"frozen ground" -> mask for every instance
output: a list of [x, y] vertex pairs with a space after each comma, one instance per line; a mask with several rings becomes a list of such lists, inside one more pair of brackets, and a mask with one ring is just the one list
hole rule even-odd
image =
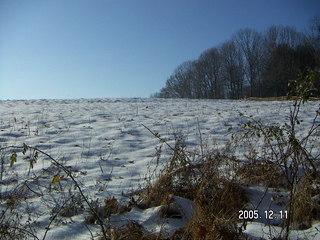
[[[187, 137], [187, 145], [190, 150], [196, 150], [201, 142], [219, 149], [230, 137], [229, 129], [235, 129], [242, 123], [246, 121], [246, 116], [253, 116], [264, 121], [282, 124], [288, 121], [290, 102], [264, 102], [220, 100], [174, 100], [152, 99], [80, 99], [78, 100], [25, 100], [0, 101], [0, 146], [4, 147], [13, 145], [20, 146], [24, 143], [44, 151], [67, 166], [71, 167], [77, 171], [78, 175], [77, 180], [81, 183], [85, 194], [91, 199], [109, 199], [113, 197], [123, 202], [128, 201], [129, 193], [139, 188], [145, 184], [145, 180], [155, 168], [156, 160], [156, 148], [159, 144], [159, 139], [155, 138], [144, 126], [158, 133], [170, 143], [174, 142], [174, 133], [181, 132]], [[76, 239], [89, 239], [91, 235], [83, 221], [85, 213], [54, 222], [47, 233], [46, 239], [69, 239], [71, 235]], [[157, 209], [144, 210], [134, 209], [125, 216], [116, 216], [114, 221], [118, 224], [125, 219], [130, 219], [140, 222], [150, 231], [159, 231], [165, 229], [170, 232], [186, 223], [186, 218], [159, 223], [156, 213]], [[36, 221], [34, 228], [41, 239], [50, 220], [50, 208], [61, 199], [55, 199], [54, 193], [31, 197], [28, 206], [29, 212], [35, 211]], [[15, 178], [19, 181], [23, 181], [29, 170], [29, 163], [18, 154], [17, 161], [12, 168], [7, 167], [0, 184], [1, 193], [3, 194], [11, 189]], [[319, 106], [319, 102], [310, 102], [302, 107], [301, 114], [304, 120], [299, 127], [299, 132], [303, 133], [304, 127], [311, 123]], [[262, 222], [254, 222], [247, 225], [247, 233], [255, 239], [262, 237], [267, 239], [270, 234], [270, 229]], [[291, 239], [302, 239], [306, 236], [312, 239], [320, 239], [320, 223], [315, 223], [311, 229], [299, 232], [293, 232]], [[34, 164], [30, 175], [39, 176], [42, 170], [50, 166], [49, 161], [44, 158]], [[170, 151], [164, 148], [160, 160], [160, 166], [166, 160]], [[177, 203], [188, 212], [188, 201], [178, 198]], [[252, 198], [257, 198], [261, 192], [258, 186], [251, 189]], [[98, 227], [89, 226], [93, 234], [98, 231]], [[44, 178], [42, 182], [50, 184], [51, 178]], [[275, 226], [273, 231], [281, 231]], [[9, 165], [9, 159], [5, 164]]]

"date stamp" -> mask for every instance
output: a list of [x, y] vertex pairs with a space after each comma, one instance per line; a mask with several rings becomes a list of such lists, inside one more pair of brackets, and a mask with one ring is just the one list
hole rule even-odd
[[268, 220], [279, 219], [287, 219], [288, 217], [288, 211], [286, 210], [281, 210], [277, 212], [276, 212], [272, 210], [266, 210], [261, 213], [257, 210], [240, 210], [238, 215], [238, 219], [241, 220], [247, 220], [264, 219]]

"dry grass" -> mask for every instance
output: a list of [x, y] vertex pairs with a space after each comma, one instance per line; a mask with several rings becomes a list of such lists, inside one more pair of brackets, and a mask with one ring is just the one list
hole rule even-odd
[[[148, 189], [146, 193], [142, 198], [143, 200], [141, 205], [143, 209], [144, 208], [157, 206], [164, 205], [171, 203], [172, 196], [178, 196], [186, 198], [193, 200], [197, 189], [197, 185], [192, 179], [191, 175], [188, 174], [189, 170], [186, 169], [182, 170], [182, 168], [180, 173], [174, 172], [176, 173], [163, 173], [155, 183]], [[186, 178], [181, 176], [183, 175], [190, 175]]]
[[242, 209], [247, 200], [244, 190], [237, 183], [208, 174], [203, 180], [202, 184], [200, 186], [195, 200], [196, 204], [196, 216], [189, 225], [193, 234], [193, 239], [236, 239], [240, 235], [237, 230], [236, 223], [238, 219], [237, 217], [240, 209]]
[[315, 189], [314, 186], [318, 179], [312, 180], [308, 177], [302, 180], [296, 185], [294, 194], [293, 199], [292, 216], [292, 225], [294, 229], [302, 230], [311, 227], [312, 221], [315, 220], [320, 220], [320, 189]]
[[143, 226], [136, 222], [130, 221], [125, 226], [118, 228], [111, 228], [110, 231], [110, 240], [152, 240], [163, 239], [157, 234], [153, 234], [148, 232], [144, 230]]
[[147, 191], [146, 195], [142, 197], [143, 201], [139, 204], [140, 208], [146, 208], [158, 206], [162, 205], [166, 205], [170, 203], [170, 195], [171, 195], [175, 192], [177, 192], [173, 188], [173, 177], [169, 174], [163, 174]]
[[162, 239], [171, 240], [188, 240], [192, 239], [192, 236], [190, 232], [183, 228], [178, 230], [171, 236], [166, 238], [160, 234], [151, 233], [145, 230], [142, 225], [138, 223], [133, 221], [129, 221], [125, 226], [112, 228], [108, 230], [108, 234], [110, 237], [106, 239], [105, 238], [101, 238], [101, 240], [164, 240]]
[[293, 197], [292, 218], [293, 228], [303, 230], [301, 229], [306, 229], [311, 227], [312, 217], [312, 211], [313, 203], [310, 192], [310, 182], [305, 180], [303, 180], [299, 182], [295, 188], [295, 192]]
[[[144, 207], [156, 206], [169, 204], [172, 195], [183, 197], [193, 200], [196, 205], [196, 211], [194, 219], [192, 219], [186, 228], [174, 235], [172, 239], [238, 239], [240, 236], [236, 225], [238, 218], [238, 213], [248, 201], [245, 192], [236, 180], [226, 174], [226, 171], [221, 171], [232, 161], [237, 160], [232, 156], [226, 154], [214, 153], [208, 153], [204, 156], [202, 161], [192, 164], [181, 164], [181, 154], [179, 158], [175, 153], [171, 159], [166, 169], [144, 197]], [[176, 159], [180, 159], [179, 163]]]
[[245, 162], [244, 164], [237, 169], [237, 174], [241, 180], [242, 183], [247, 184], [262, 184], [269, 187], [273, 187], [282, 188], [286, 187], [286, 180], [284, 175], [282, 174], [281, 169], [277, 163], [269, 161], [260, 161], [256, 160], [256, 161]]
[[164, 169], [161, 173], [156, 181], [151, 185], [147, 187], [146, 191], [141, 191], [140, 196], [142, 200], [139, 207], [145, 208], [169, 204], [173, 195], [182, 197], [187, 198], [193, 200], [196, 192], [198, 181], [197, 177], [195, 172], [200, 165], [191, 163], [185, 148], [184, 141], [181, 136], [176, 138], [176, 142], [174, 146], [172, 155]]

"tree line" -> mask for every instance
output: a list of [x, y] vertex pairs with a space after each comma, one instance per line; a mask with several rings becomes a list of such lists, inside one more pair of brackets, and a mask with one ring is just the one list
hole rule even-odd
[[[317, 70], [320, 66], [320, 18], [315, 18], [310, 21], [310, 25], [307, 31], [301, 32], [290, 26], [272, 26], [262, 33], [249, 28], [239, 30], [233, 35], [231, 39], [220, 45], [206, 50], [196, 60], [184, 62], [178, 66], [167, 80], [165, 86], [158, 92], [150, 97], [172, 98], [221, 99], [225, 98], [232, 99], [239, 99], [247, 97], [271, 97], [284, 96], [289, 92], [288, 83], [296, 78], [298, 74], [302, 74], [308, 70]], [[315, 88], [320, 89], [320, 79], [317, 80]]]

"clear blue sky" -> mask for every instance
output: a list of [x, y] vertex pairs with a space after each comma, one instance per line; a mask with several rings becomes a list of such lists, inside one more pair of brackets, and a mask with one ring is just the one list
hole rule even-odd
[[320, 0], [314, 0], [0, 0], [0, 99], [78, 98], [131, 97], [148, 97], [165, 85], [165, 81], [178, 65], [184, 61], [196, 59], [204, 50], [217, 45], [227, 40], [239, 29], [248, 27], [261, 31], [274, 24], [291, 25], [301, 30], [307, 27], [309, 20], [320, 12]]

